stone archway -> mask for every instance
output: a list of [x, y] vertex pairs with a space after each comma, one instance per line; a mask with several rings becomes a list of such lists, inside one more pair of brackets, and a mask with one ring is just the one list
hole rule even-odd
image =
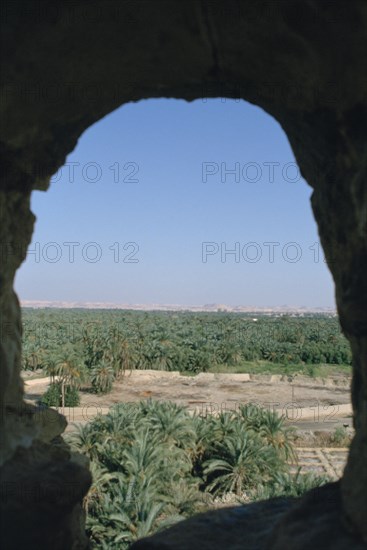
[[[57, 0], [50, 5], [40, 0], [10, 0], [4, 3], [2, 26], [4, 60], [1, 110], [3, 171], [0, 188], [0, 239], [2, 252], [0, 278], [1, 344], [1, 437], [2, 485], [8, 506], [3, 522], [7, 547], [21, 547], [23, 540], [39, 548], [84, 548], [86, 544], [80, 522], [81, 500], [91, 482], [88, 470], [77, 457], [71, 457], [63, 442], [51, 446], [49, 441], [63, 432], [63, 420], [57, 416], [39, 419], [32, 408], [23, 406], [23, 390], [20, 376], [21, 328], [19, 304], [12, 288], [15, 273], [25, 256], [35, 222], [28, 206], [31, 189], [46, 189], [51, 175], [64, 163], [66, 155], [73, 149], [81, 133], [94, 122], [126, 102], [155, 97], [170, 97], [191, 100], [205, 96], [240, 97], [262, 107], [279, 121], [288, 136], [304, 179], [313, 187], [312, 205], [326, 257], [335, 282], [336, 298], [341, 325], [351, 344], [354, 358], [352, 396], [356, 432], [339, 496], [339, 487], [318, 496], [318, 504], [324, 509], [341, 510], [348, 529], [367, 541], [367, 290], [366, 278], [367, 258], [366, 124], [367, 120], [366, 81], [362, 63], [367, 40], [367, 5], [362, 1], [323, 3], [313, 0], [303, 4], [295, 1], [213, 0], [138, 0], [134, 1], [96, 0], [90, 5], [79, 0], [69, 3]], [[292, 534], [292, 523], [307, 532], [316, 516], [305, 498], [307, 518], [300, 521], [291, 510], [272, 539], [271, 548], [278, 548], [277, 537], [289, 537], [283, 547], [305, 548]], [[323, 547], [335, 547], [326, 516], [315, 536], [326, 537]], [[29, 485], [32, 495], [43, 488], [31, 511], [21, 490]], [[47, 500], [58, 495], [51, 508]]]

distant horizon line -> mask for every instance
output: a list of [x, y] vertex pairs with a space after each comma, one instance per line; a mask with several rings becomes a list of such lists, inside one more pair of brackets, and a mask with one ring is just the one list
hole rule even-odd
[[20, 300], [21, 307], [39, 309], [44, 308], [67, 309], [109, 309], [151, 311], [155, 310], [168, 311], [209, 311], [248, 312], [308, 312], [310, 313], [315, 312], [336, 313], [336, 308], [332, 307], [287, 305], [275, 306], [231, 305], [216, 303], [197, 305], [167, 304], [155, 303], [133, 304], [121, 304], [113, 302], [92, 302], [41, 300]]

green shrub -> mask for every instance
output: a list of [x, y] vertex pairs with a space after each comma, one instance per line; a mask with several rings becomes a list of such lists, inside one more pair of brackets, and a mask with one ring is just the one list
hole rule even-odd
[[305, 371], [307, 375], [313, 378], [315, 378], [317, 374], [317, 368], [315, 365], [311, 364], [309, 365], [307, 365]]
[[[52, 407], [58, 407], [62, 406], [62, 387], [61, 382], [53, 382], [37, 403], [42, 404]], [[77, 388], [67, 385], [65, 388], [65, 406], [70, 407], [74, 407], [79, 405], [80, 401], [80, 397]]]
[[345, 427], [344, 426], [340, 426], [336, 428], [335, 429], [331, 437], [332, 444], [333, 444], [337, 446], [346, 447], [350, 444], [350, 439], [347, 431]]
[[327, 475], [318, 475], [311, 472], [307, 472], [302, 474], [300, 468], [295, 474], [275, 472], [269, 483], [258, 485], [255, 489], [250, 492], [250, 498], [255, 501], [268, 499], [276, 497], [299, 497], [308, 491], [316, 487], [320, 487], [328, 482], [332, 481]]

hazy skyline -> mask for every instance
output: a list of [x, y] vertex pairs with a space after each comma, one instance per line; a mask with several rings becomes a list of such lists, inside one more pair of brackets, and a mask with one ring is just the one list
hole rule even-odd
[[26, 261], [17, 274], [16, 288], [21, 299], [88, 302], [144, 303], [194, 305], [217, 303], [236, 305], [279, 306], [285, 304], [312, 307], [334, 307], [334, 294], [332, 280], [324, 261], [309, 201], [312, 189], [301, 178], [287, 138], [278, 123], [258, 107], [232, 100], [198, 100], [192, 103], [161, 99], [125, 105], [90, 127], [81, 137], [75, 150], [67, 159], [67, 164], [55, 175], [47, 193], [33, 192], [32, 209], [38, 218]]

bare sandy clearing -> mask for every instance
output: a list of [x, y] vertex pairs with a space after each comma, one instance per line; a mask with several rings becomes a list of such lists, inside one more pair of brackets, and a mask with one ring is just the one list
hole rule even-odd
[[[234, 410], [242, 404], [253, 403], [276, 410], [287, 417], [290, 423], [304, 429], [325, 430], [332, 430], [343, 423], [350, 424], [351, 407], [350, 402], [350, 381], [349, 377], [337, 376], [329, 379], [311, 378], [303, 376], [260, 375], [213, 373], [201, 373], [196, 376], [184, 376], [177, 372], [171, 372], [147, 370], [137, 370], [125, 374], [120, 380], [115, 382], [112, 392], [106, 395], [97, 395], [90, 392], [88, 388], [81, 388], [81, 406], [74, 409], [65, 409], [64, 413], [71, 422], [86, 422], [99, 413], [105, 414], [113, 404], [124, 402], [135, 402], [146, 399], [170, 400], [202, 414], [213, 414], [226, 410]], [[46, 390], [50, 379], [42, 378], [25, 381], [26, 400], [37, 401]]]

